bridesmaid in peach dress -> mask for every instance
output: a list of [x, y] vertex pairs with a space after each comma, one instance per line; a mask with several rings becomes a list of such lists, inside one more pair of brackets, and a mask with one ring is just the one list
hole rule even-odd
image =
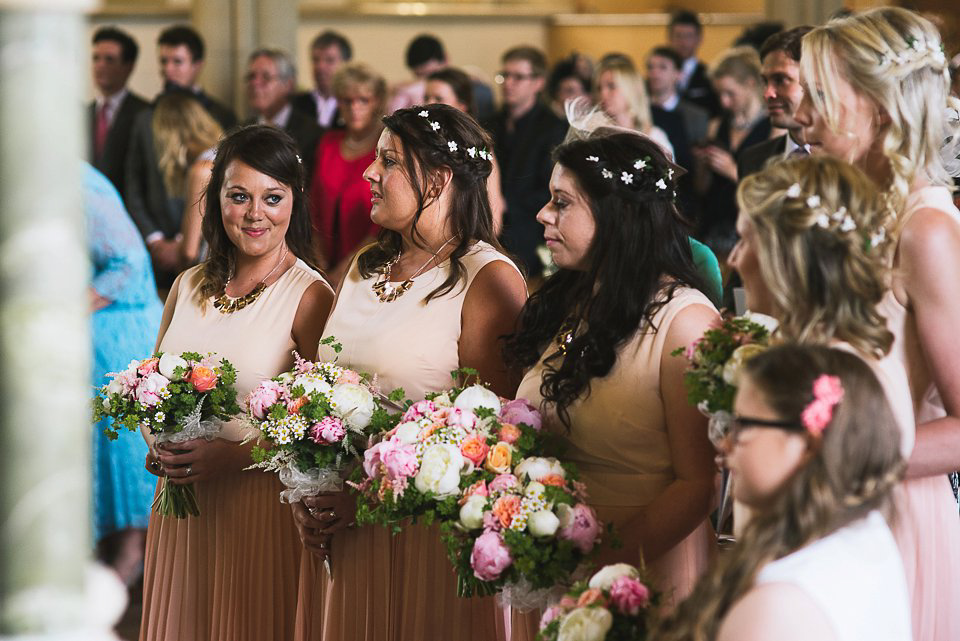
[[[165, 352], [214, 352], [232, 362], [238, 371], [237, 390], [241, 400], [262, 379], [272, 377], [292, 366], [294, 348], [307, 358], [314, 357], [322, 326], [333, 303], [333, 290], [311, 266], [310, 222], [303, 196], [304, 173], [292, 138], [270, 126], [253, 126], [236, 131], [220, 143], [206, 197], [203, 231], [210, 250], [206, 261], [178, 276], [168, 296], [158, 339], [158, 349]], [[297, 591], [296, 574], [302, 552], [290, 508], [279, 502], [281, 486], [275, 475], [248, 470], [252, 444], [240, 443], [252, 430], [239, 419], [224, 424], [217, 439], [188, 441], [173, 448], [157, 447], [148, 456], [146, 468], [176, 484], [193, 483], [201, 515], [182, 519], [151, 514], [147, 536], [141, 641], [285, 641], [293, 637]]]
[[[372, 220], [384, 229], [377, 244], [364, 249], [351, 264], [324, 332], [344, 345], [338, 361], [356, 369], [377, 374], [384, 392], [401, 386], [411, 400], [451, 385], [450, 371], [471, 366], [500, 396], [513, 397], [518, 379], [502, 362], [499, 337], [512, 331], [526, 296], [525, 282], [516, 267], [499, 249], [494, 236], [485, 182], [491, 170], [488, 135], [468, 116], [443, 104], [399, 110], [385, 119], [376, 159], [365, 172], [373, 197]], [[306, 499], [295, 515], [307, 550], [301, 568], [296, 640], [397, 641], [450, 638], [483, 641], [504, 637], [503, 621], [493, 597], [464, 599], [456, 597], [456, 577], [435, 527], [408, 525], [400, 535], [392, 536], [386, 528], [351, 527], [355, 506], [354, 494], [344, 493]], [[327, 556], [332, 563], [332, 578], [326, 574], [320, 561]]]
[[[835, 155], [854, 162], [885, 190], [896, 229], [892, 284], [880, 308], [895, 339], [892, 353], [905, 364], [917, 422], [915, 446], [909, 460], [906, 480], [898, 498], [901, 516], [894, 529], [904, 560], [912, 601], [914, 636], [917, 641], [952, 641], [960, 637], [960, 515], [946, 475], [960, 468], [960, 343], [955, 339], [960, 307], [960, 213], [952, 204], [948, 188], [951, 179], [943, 158], [955, 166], [960, 130], [947, 118], [948, 106], [955, 118], [960, 103], [949, 97], [948, 69], [937, 27], [918, 14], [899, 8], [880, 8], [832, 22], [809, 33], [804, 39], [801, 68], [808, 90], [796, 117], [813, 152]], [[951, 149], [940, 149], [947, 137], [952, 137]]]
[[[684, 359], [671, 356], [672, 350], [691, 344], [719, 317], [703, 289], [684, 226], [672, 202], [676, 173], [659, 146], [640, 134], [601, 127], [584, 139], [567, 142], [554, 152], [557, 160], [550, 183], [552, 200], [537, 214], [558, 271], [526, 302], [519, 330], [508, 339], [508, 348], [518, 366], [529, 368], [517, 394], [542, 408], [545, 426], [562, 439], [565, 458], [577, 465], [599, 517], [616, 528], [622, 548], [602, 547], [597, 563], [645, 563], [659, 589], [672, 601], [686, 596], [706, 567], [713, 548], [713, 534], [707, 518], [714, 503], [716, 472], [705, 417], [689, 403], [683, 383]], [[532, 638], [536, 632], [536, 615], [513, 615], [513, 639]]]

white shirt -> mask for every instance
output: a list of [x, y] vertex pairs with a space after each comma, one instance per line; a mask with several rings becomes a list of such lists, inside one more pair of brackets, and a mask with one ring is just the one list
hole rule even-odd
[[[786, 141], [785, 148], [782, 158], [788, 158], [792, 152], [801, 147], [794, 140], [792, 136], [788, 132], [786, 136]], [[804, 143], [803, 147], [809, 154], [809, 146]]]
[[674, 93], [670, 99], [666, 100], [663, 104], [659, 105], [663, 110], [670, 112], [674, 111], [679, 104], [680, 98], [679, 94]]
[[317, 106], [317, 121], [319, 125], [325, 128], [330, 128], [333, 124], [333, 118], [337, 108], [337, 100], [335, 96], [326, 97], [322, 95], [317, 90], [313, 90], [313, 96]]
[[258, 117], [258, 124], [270, 124], [280, 129], [284, 129], [288, 123], [292, 110], [292, 106], [288, 103], [272, 118], [268, 119], [262, 115]]
[[105, 97], [101, 96], [96, 98], [95, 105], [95, 114], [99, 112], [101, 108], [105, 105], [108, 128], [112, 126], [120, 106], [122, 102], [129, 92], [125, 87], [111, 96]]
[[681, 92], [686, 89], [693, 74], [698, 64], [698, 60], [695, 55], [693, 57], [686, 59], [683, 63], [681, 70], [681, 77], [678, 83], [678, 88]]

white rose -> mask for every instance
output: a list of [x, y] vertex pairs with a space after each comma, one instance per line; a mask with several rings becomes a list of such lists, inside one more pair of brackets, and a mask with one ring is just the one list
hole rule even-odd
[[111, 402], [109, 397], [107, 397], [102, 399], [102, 405], [103, 409], [109, 411], [111, 407]]
[[498, 414], [501, 408], [501, 404], [499, 398], [495, 393], [480, 385], [473, 385], [463, 390], [454, 402], [454, 406], [472, 412], [481, 407], [487, 408]]
[[775, 318], [765, 314], [747, 311], [743, 315], [743, 317], [766, 328], [771, 333], [775, 331], [779, 325], [779, 321]]
[[753, 343], [737, 347], [723, 367], [722, 374], [723, 379], [728, 385], [739, 386], [740, 373], [745, 363], [752, 358], [767, 349], [764, 345]]
[[421, 427], [415, 422], [406, 422], [398, 425], [393, 438], [405, 444], [413, 444], [417, 442]]
[[112, 379], [106, 386], [106, 393], [108, 397], [113, 397], [111, 396], [115, 394], [124, 395], [124, 386], [121, 382], [116, 379]]
[[427, 447], [424, 451], [420, 467], [415, 480], [415, 488], [422, 493], [431, 492], [439, 497], [443, 497], [455, 494], [459, 491], [460, 473], [464, 460], [457, 446], [452, 444], [437, 444]]
[[331, 402], [347, 424], [355, 428], [361, 429], [368, 426], [375, 408], [374, 397], [365, 386], [353, 383], [342, 383], [333, 387]]
[[483, 524], [483, 517], [488, 498], [472, 494], [461, 508], [459, 514], [460, 522], [466, 529], [471, 530], [479, 529]]
[[177, 367], [182, 367], [186, 373], [188, 366], [187, 362], [181, 357], [171, 353], [165, 353], [160, 357], [158, 365], [159, 372], [172, 381], [176, 381], [181, 380], [182, 376], [175, 376], [174, 372]]
[[574, 610], [567, 614], [561, 621], [556, 641], [603, 641], [613, 624], [613, 616], [606, 608], [598, 607], [582, 607]]
[[527, 524], [529, 532], [534, 536], [539, 537], [550, 536], [554, 535], [559, 527], [559, 518], [550, 510], [540, 510], [529, 515]]
[[589, 582], [589, 587], [604, 590], [609, 590], [616, 579], [624, 577], [639, 579], [640, 575], [638, 570], [634, 566], [624, 563], [619, 563], [606, 566], [593, 575]]
[[520, 478], [525, 473], [530, 481], [538, 481], [547, 476], [557, 475], [565, 479], [565, 472], [562, 466], [558, 460], [554, 458], [538, 457], [528, 457], [521, 462], [514, 470], [514, 474]]
[[539, 482], [533, 481], [528, 483], [526, 487], [524, 492], [526, 496], [533, 496], [537, 494], [543, 494], [545, 491], [545, 486]]
[[294, 378], [291, 389], [298, 386], [303, 387], [304, 395], [308, 396], [313, 392], [317, 392], [326, 397], [330, 398], [333, 389], [331, 385], [324, 380], [320, 376], [313, 374], [304, 374]]

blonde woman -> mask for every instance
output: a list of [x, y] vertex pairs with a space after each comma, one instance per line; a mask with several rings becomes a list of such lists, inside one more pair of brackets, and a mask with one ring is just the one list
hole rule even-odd
[[660, 641], [700, 640], [861, 641], [868, 639], [912, 641], [906, 584], [897, 546], [888, 525], [892, 490], [903, 474], [897, 423], [872, 370], [859, 358], [843, 350], [790, 344], [770, 349], [747, 362], [740, 378], [727, 462], [734, 479], [734, 497], [751, 507], [756, 514], [734, 549], [722, 556], [688, 599], [649, 636]]
[[603, 59], [597, 69], [596, 101], [607, 115], [619, 126], [641, 132], [649, 137], [655, 142], [672, 158], [674, 150], [665, 132], [653, 125], [649, 102], [644, 81], [629, 58], [620, 54], [610, 54]]
[[949, 96], [949, 72], [939, 33], [929, 21], [910, 11], [885, 7], [831, 22], [810, 32], [804, 39], [801, 72], [806, 91], [796, 117], [814, 154], [828, 154], [849, 160], [864, 170], [885, 193], [896, 232], [893, 275], [881, 308], [895, 337], [893, 354], [905, 364], [917, 420], [916, 438], [900, 503], [904, 516], [895, 528], [911, 590], [915, 639], [960, 639], [960, 562], [960, 519], [946, 474], [960, 468], [960, 346], [954, 337], [960, 309], [960, 214], [951, 201], [949, 172], [942, 158], [956, 158], [956, 150], [941, 154], [943, 141], [952, 135], [954, 146], [960, 137], [944, 113], [958, 102]]
[[196, 99], [184, 92], [171, 92], [163, 95], [159, 98], [154, 109], [152, 125], [158, 164], [171, 205], [183, 209], [179, 254], [182, 268], [190, 267], [200, 259], [203, 239], [201, 230], [203, 193], [210, 178], [214, 159], [214, 149], [223, 132], [220, 126]]

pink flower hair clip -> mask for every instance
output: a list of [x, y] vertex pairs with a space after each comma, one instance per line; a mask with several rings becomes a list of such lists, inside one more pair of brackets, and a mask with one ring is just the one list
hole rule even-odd
[[841, 381], [838, 377], [823, 374], [814, 381], [813, 388], [814, 400], [809, 403], [801, 414], [802, 425], [814, 436], [820, 436], [831, 420], [834, 408], [844, 398], [844, 392]]

